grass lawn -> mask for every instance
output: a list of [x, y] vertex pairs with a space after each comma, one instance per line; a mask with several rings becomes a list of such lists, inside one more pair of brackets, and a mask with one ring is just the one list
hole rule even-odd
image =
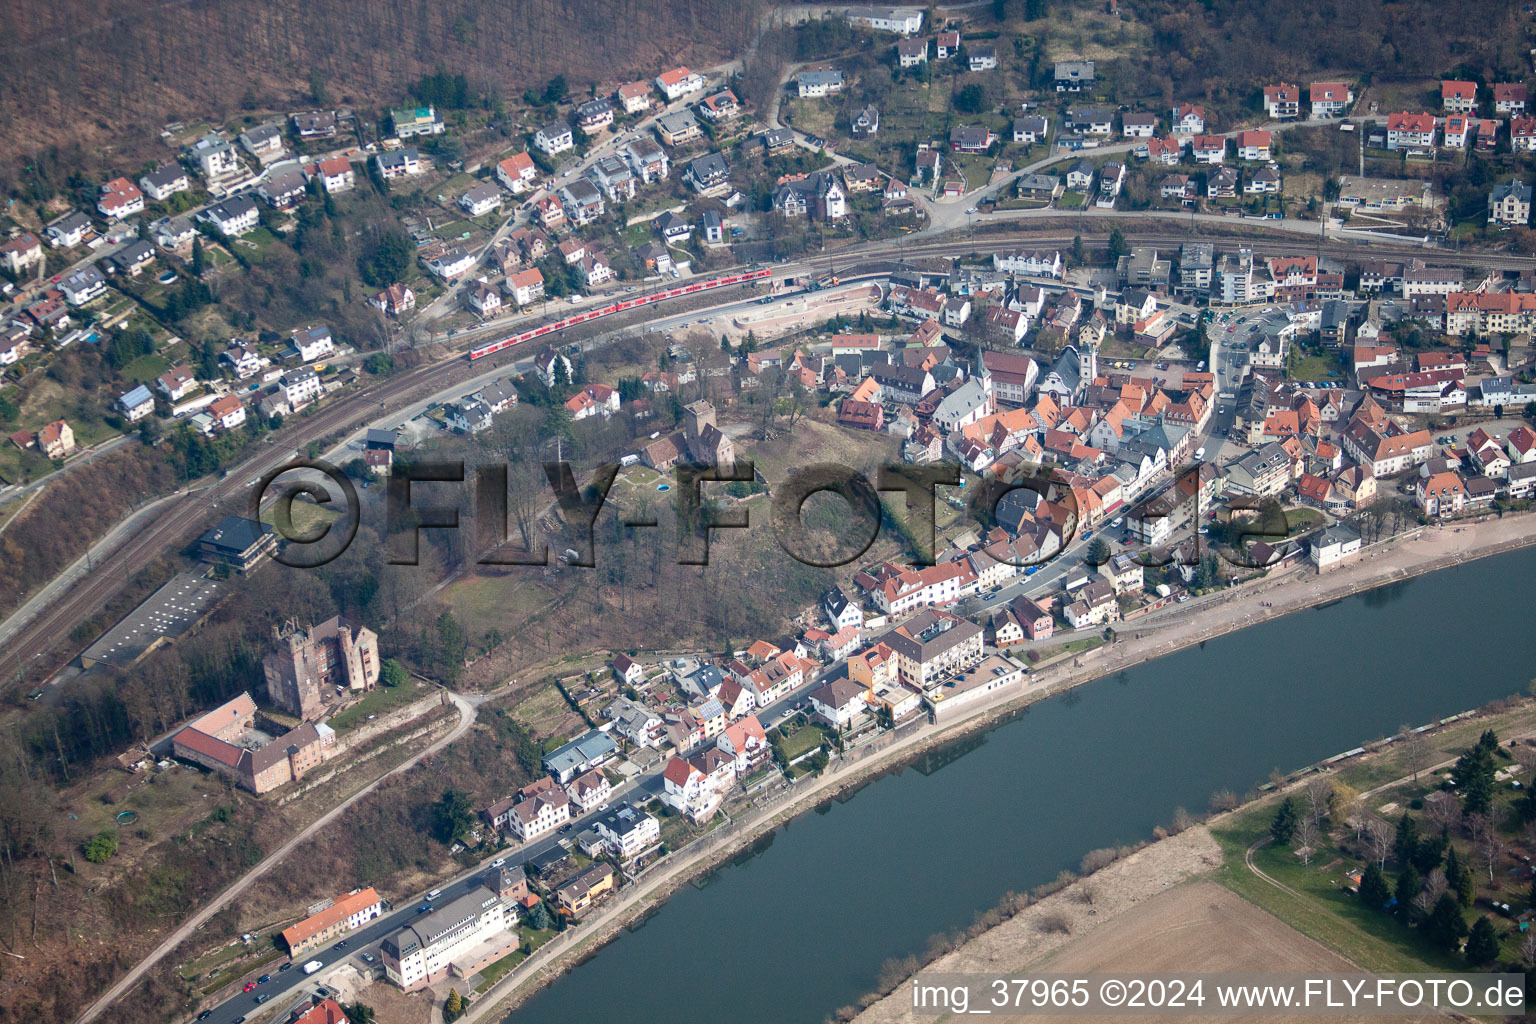
[[1314, 355], [1310, 356], [1293, 356], [1288, 367], [1289, 374], [1294, 380], [1321, 381], [1337, 377], [1340, 373], [1337, 360], [1330, 356]]
[[1077, 209], [1086, 206], [1086, 196], [1080, 192], [1072, 191], [1065, 191], [1056, 201], [1056, 205], [1058, 209]]
[[267, 255], [271, 247], [278, 242], [277, 237], [265, 227], [259, 226], [244, 236], [241, 241], [250, 243], [250, 247], [246, 248], [246, 252], [254, 259], [262, 259]]
[[[295, 533], [299, 535], [317, 534], [323, 526], [340, 518], [342, 513], [334, 509], [323, 507], [313, 502], [297, 498], [291, 504], [291, 513], [292, 523]], [[261, 511], [261, 521], [270, 525], [275, 525], [277, 502]]]
[[493, 986], [525, 960], [528, 956], [520, 949], [494, 962], [479, 972], [482, 979], [475, 989], [475, 993], [479, 993]]
[[1244, 863], [1244, 850], [1267, 833], [1274, 811], [1272, 802], [1266, 802], [1236, 816], [1228, 826], [1213, 831], [1226, 853], [1224, 866], [1214, 876], [1223, 885], [1369, 971], [1394, 972], [1465, 969], [1464, 963], [1433, 948], [1418, 931], [1407, 927], [1390, 915], [1367, 908], [1346, 886], [1345, 873], [1358, 865], [1352, 858], [1342, 858], [1332, 843], [1324, 840], [1310, 865], [1302, 865], [1291, 850], [1271, 844], [1254, 853], [1256, 866], [1301, 896], [1292, 895], [1254, 874]]
[[787, 760], [791, 761], [826, 742], [826, 736], [821, 730], [811, 725], [807, 725], [787, 735], [780, 745]]
[[1304, 507], [1297, 507], [1284, 509], [1289, 531], [1289, 535], [1294, 537], [1303, 534], [1323, 525], [1327, 519], [1322, 513], [1315, 509]]
[[468, 576], [457, 581], [444, 590], [442, 595], [469, 636], [478, 637], [494, 629], [508, 635], [544, 604], [538, 588], [529, 587], [517, 572], [502, 575]]
[[170, 362], [162, 356], [157, 354], [149, 354], [135, 358], [122, 369], [123, 376], [138, 383], [145, 383], [153, 380], [170, 368]]
[[418, 682], [410, 682], [397, 687], [379, 686], [356, 703], [348, 707], [328, 720], [327, 724], [339, 732], [364, 724], [370, 716], [381, 716], [425, 696], [429, 688]]

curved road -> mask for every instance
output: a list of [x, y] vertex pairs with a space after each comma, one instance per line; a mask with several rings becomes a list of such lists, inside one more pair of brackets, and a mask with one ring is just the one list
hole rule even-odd
[[147, 971], [188, 938], [212, 916], [287, 858], [297, 847], [312, 837], [363, 797], [374, 791], [384, 780], [407, 770], [465, 734], [477, 719], [476, 705], [461, 696], [450, 693], [450, 698], [460, 711], [460, 722], [453, 730], [426, 748], [365, 786], [296, 834], [192, 916], [84, 1011], [78, 1019], [79, 1024], [87, 1024], [99, 1016], [107, 1007], [125, 994]]

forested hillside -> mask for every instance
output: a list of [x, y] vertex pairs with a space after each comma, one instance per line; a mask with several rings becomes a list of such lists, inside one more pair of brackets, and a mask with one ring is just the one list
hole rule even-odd
[[749, 40], [760, 6], [753, 0], [375, 0], [363, 3], [327, 0], [15, 0], [0, 7], [0, 118], [6, 126], [7, 156], [25, 158], [49, 146], [82, 143], [87, 151], [103, 144], [153, 137], [165, 121], [227, 115], [244, 107], [268, 109], [307, 104], [313, 87], [323, 90], [331, 101], [371, 109], [403, 101], [407, 84], [440, 67], [468, 76], [475, 90], [516, 97], [529, 85], [563, 73], [576, 93], [592, 82], [615, 84], [630, 75], [655, 74], [667, 60], [703, 64], [727, 58]]

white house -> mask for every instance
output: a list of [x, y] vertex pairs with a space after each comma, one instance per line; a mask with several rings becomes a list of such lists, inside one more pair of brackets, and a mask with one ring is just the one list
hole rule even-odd
[[533, 143], [535, 148], [548, 155], [555, 155], [575, 148], [573, 133], [570, 125], [563, 121], [555, 121], [540, 128], [535, 132]]
[[239, 237], [255, 229], [259, 223], [259, 211], [255, 201], [248, 196], [240, 195], [223, 201], [208, 208], [197, 215], [198, 219], [215, 227], [223, 234], [229, 237]]
[[184, 169], [178, 164], [166, 164], [140, 177], [139, 185], [146, 196], [158, 202], [168, 199], [173, 195], [190, 189], [190, 181]]
[[515, 194], [520, 194], [535, 185], [538, 174], [538, 169], [528, 154], [523, 151], [497, 163], [496, 177], [505, 187]]
[[479, 217], [499, 208], [502, 203], [502, 191], [489, 182], [478, 182], [459, 197], [458, 204], [473, 217]]
[[654, 81], [669, 103], [682, 98], [705, 87], [705, 79], [700, 75], [691, 71], [685, 66], [679, 66], [658, 76]]

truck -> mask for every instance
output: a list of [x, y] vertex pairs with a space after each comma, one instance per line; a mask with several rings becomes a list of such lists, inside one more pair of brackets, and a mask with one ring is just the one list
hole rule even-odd
[[322, 962], [318, 960], [312, 960], [304, 965], [303, 970], [306, 975], [312, 974], [319, 970], [324, 966]]

